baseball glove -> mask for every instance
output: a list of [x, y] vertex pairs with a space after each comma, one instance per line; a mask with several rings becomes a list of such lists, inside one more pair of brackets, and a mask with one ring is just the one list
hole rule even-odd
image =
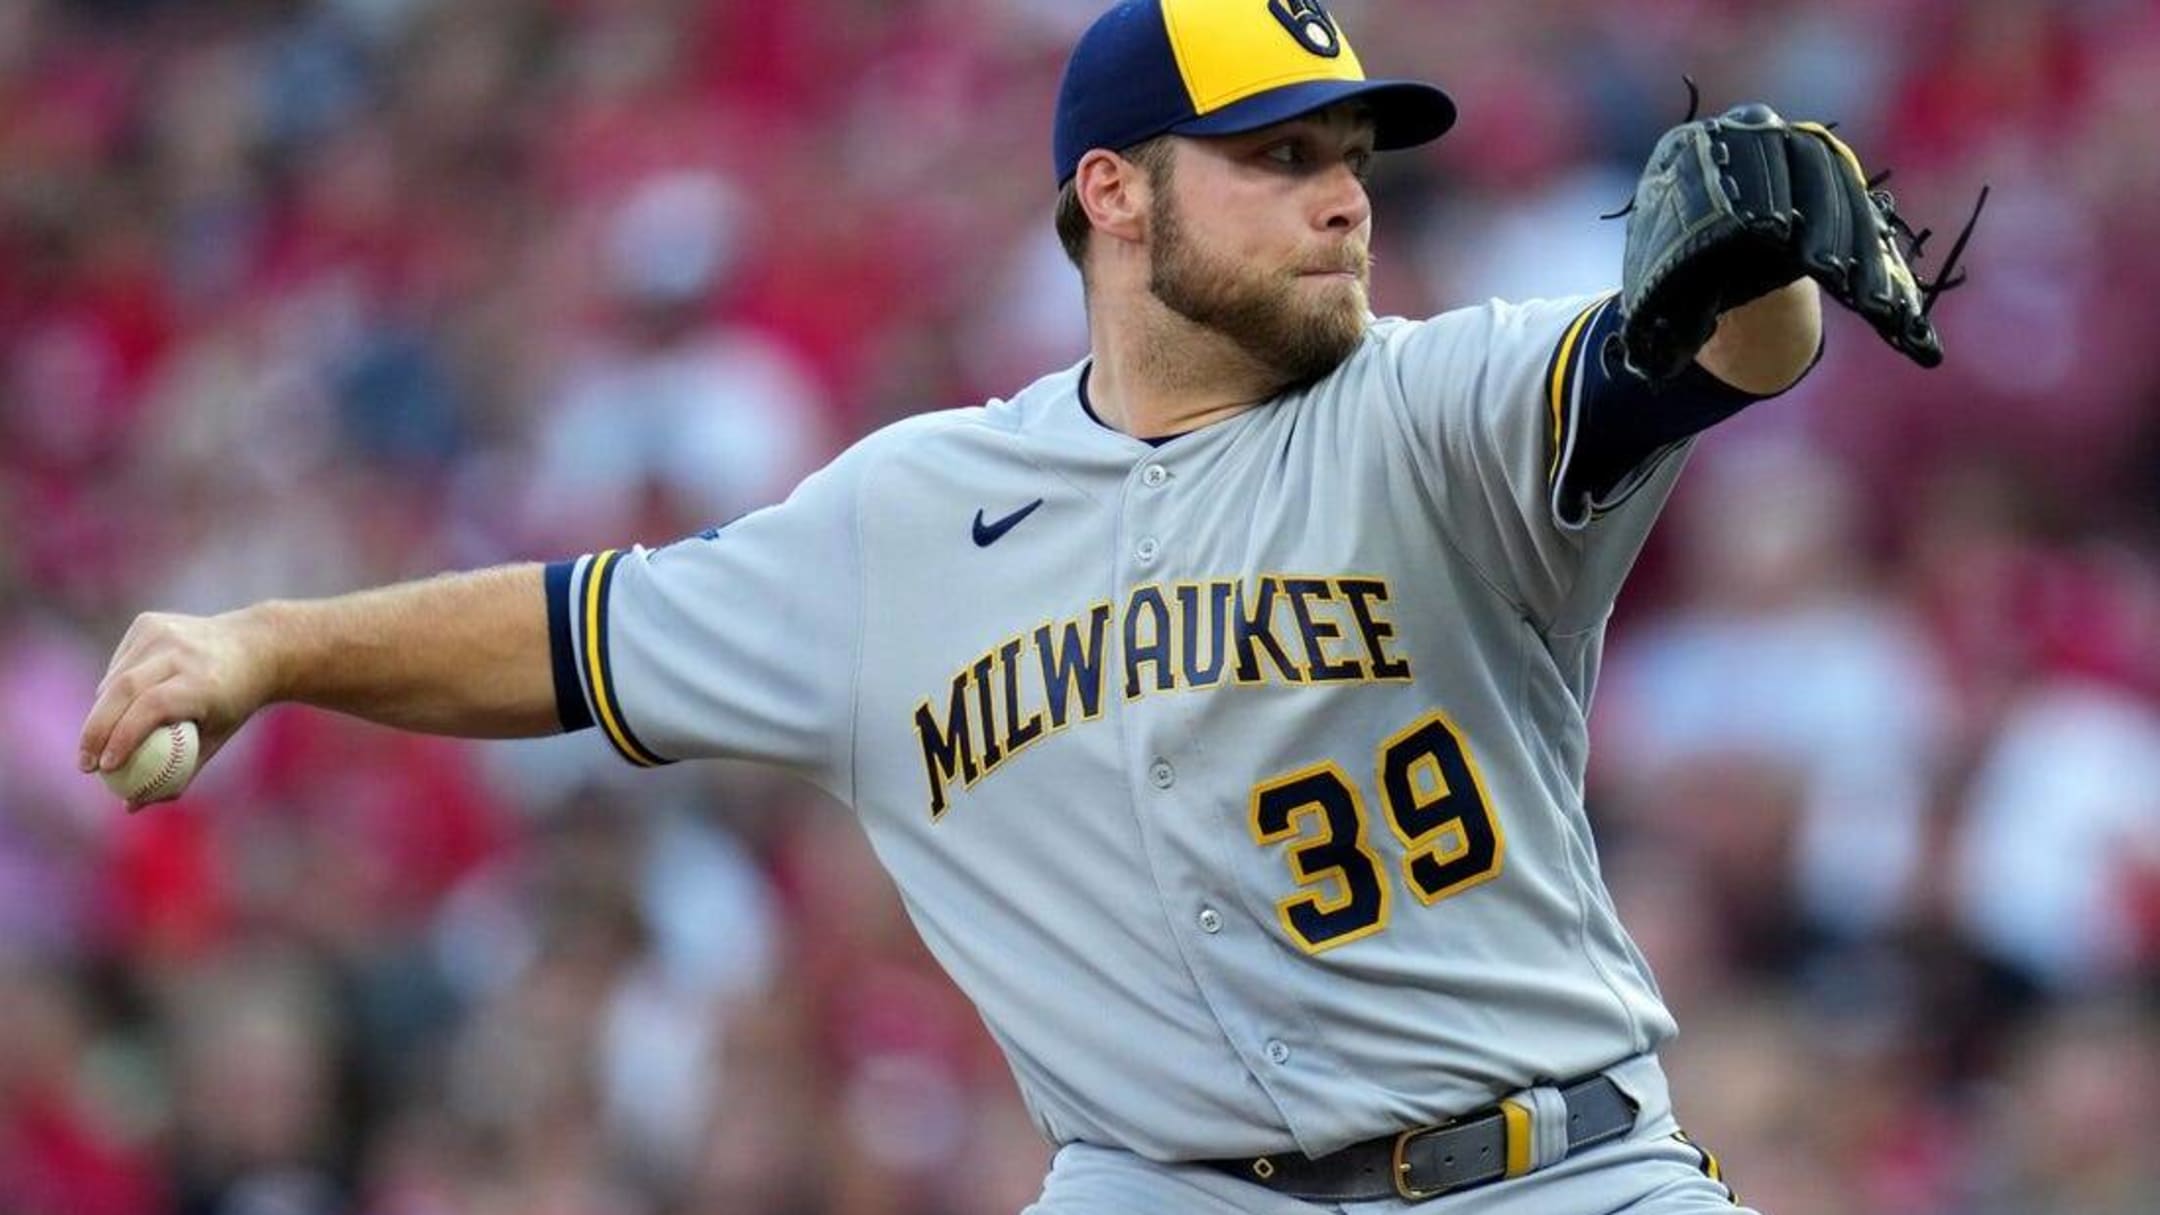
[[1964, 281], [1951, 275], [1979, 214], [1978, 207], [1936, 281], [1920, 282], [1911, 269], [1930, 233], [1914, 231], [1897, 213], [1892, 197], [1867, 178], [1856, 155], [1829, 127], [1813, 122], [1788, 122], [1766, 105], [1750, 103], [1705, 120], [1685, 122], [1667, 132], [1655, 147], [1629, 208], [1621, 299], [1625, 319], [1621, 334], [1626, 362], [1638, 375], [1657, 383], [1678, 374], [1710, 337], [1721, 313], [1806, 276], [1838, 302], [1867, 320], [1891, 345], [1925, 368], [1942, 362], [1941, 341], [1928, 316], [1938, 295]]

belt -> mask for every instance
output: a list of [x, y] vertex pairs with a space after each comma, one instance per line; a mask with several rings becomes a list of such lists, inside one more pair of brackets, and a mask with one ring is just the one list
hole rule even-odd
[[1638, 1105], [1607, 1076], [1600, 1074], [1559, 1085], [1557, 1095], [1566, 1113], [1566, 1150], [1545, 1161], [1536, 1159], [1532, 1091], [1438, 1124], [1365, 1141], [1314, 1159], [1297, 1153], [1198, 1162], [1290, 1197], [1311, 1201], [1352, 1202], [1388, 1198], [1424, 1200], [1525, 1174], [1572, 1152], [1623, 1136], [1633, 1128]]

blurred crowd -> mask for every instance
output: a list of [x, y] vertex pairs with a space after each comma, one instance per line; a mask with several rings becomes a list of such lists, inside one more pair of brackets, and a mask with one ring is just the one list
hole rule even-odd
[[[847, 814], [782, 779], [721, 765], [632, 774], [594, 736], [486, 746], [410, 737], [303, 710], [266, 713], [172, 806], [133, 818], [73, 767], [76, 731], [111, 647], [137, 610], [201, 611], [692, 533], [770, 501], [855, 436], [899, 416], [1001, 396], [1085, 351], [1079, 289], [1052, 236], [1048, 112], [1064, 50], [1098, 5], [1063, 0], [0, 0], [0, 1214], [44, 1215], [1011, 1215], [1034, 1195], [1047, 1155], [974, 1015], [925, 955]], [[1371, 69], [1441, 80], [1465, 112], [1448, 140], [1389, 160], [1377, 181], [1376, 306], [1390, 314], [1612, 286], [1622, 225], [1603, 222], [1695, 78], [1714, 108], [1749, 99], [1836, 122], [1915, 220], [1953, 231], [1991, 183], [1966, 286], [1941, 302], [1949, 365], [1923, 374], [1841, 316], [1814, 376], [1705, 439], [1620, 608], [1597, 706], [1589, 793], [1612, 887], [1684, 1025], [1668, 1054], [1684, 1123], [1723, 1157], [1743, 1198], [1775, 1215], [2149, 1215], [2160, 1210], [2160, 352], [2160, 7], [2149, 0], [1336, 0]]]

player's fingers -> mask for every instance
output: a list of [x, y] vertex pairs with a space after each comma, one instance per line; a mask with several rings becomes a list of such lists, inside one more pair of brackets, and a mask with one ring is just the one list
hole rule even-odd
[[133, 699], [115, 722], [99, 760], [100, 770], [113, 771], [123, 765], [141, 743], [160, 727], [184, 716], [177, 709], [173, 683], [165, 682], [159, 684]]
[[169, 649], [178, 643], [178, 636], [175, 624], [178, 618], [159, 613], [145, 613], [136, 617], [115, 648], [99, 687], [100, 694], [114, 678], [141, 663], [146, 656]]
[[115, 647], [105, 673], [107, 678], [126, 667], [132, 659], [143, 651], [145, 647], [169, 632], [162, 615], [155, 613], [144, 613], [136, 616]]
[[153, 656], [144, 661], [116, 672], [103, 682], [83, 725], [79, 740], [78, 766], [84, 771], [113, 768], [131, 752], [135, 742], [130, 742], [113, 758], [115, 748], [125, 740], [116, 734], [116, 727], [142, 696], [175, 674], [176, 663], [168, 656]]

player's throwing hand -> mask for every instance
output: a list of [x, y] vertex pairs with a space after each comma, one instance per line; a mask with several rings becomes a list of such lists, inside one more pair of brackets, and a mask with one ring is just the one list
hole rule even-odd
[[[166, 723], [192, 721], [200, 723], [202, 763], [207, 761], [257, 709], [268, 701], [273, 686], [267, 647], [252, 643], [261, 626], [255, 617], [240, 611], [211, 618], [152, 613], [138, 616], [117, 648], [81, 731], [78, 764], [82, 771], [112, 772], [124, 764], [146, 737]], [[169, 800], [171, 792], [148, 800]]]

